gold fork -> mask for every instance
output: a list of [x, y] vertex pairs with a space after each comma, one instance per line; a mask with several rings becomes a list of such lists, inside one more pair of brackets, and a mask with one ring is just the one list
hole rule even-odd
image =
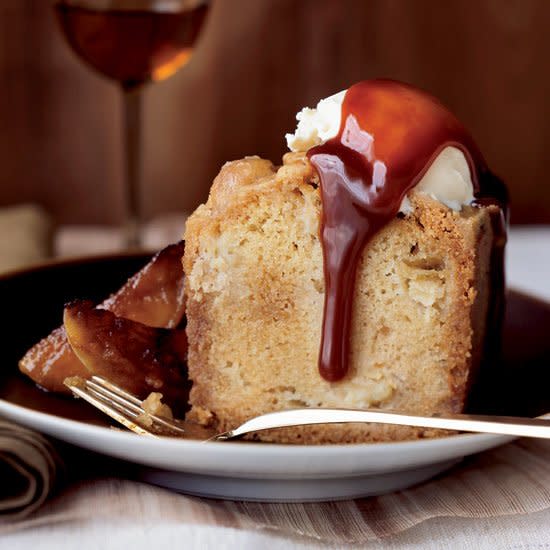
[[[424, 416], [372, 409], [367, 410], [326, 408], [301, 408], [269, 413], [251, 419], [230, 431], [203, 438], [209, 441], [223, 441], [238, 438], [247, 434], [264, 430], [306, 425], [342, 423], [380, 423], [468, 432], [499, 434], [520, 437], [550, 438], [550, 413], [534, 419], [519, 417], [459, 414], [440, 416]], [[187, 437], [189, 430], [189, 423], [176, 419], [172, 420], [147, 412], [143, 407], [143, 402], [135, 396], [100, 376], [93, 376], [88, 381], [77, 377], [66, 379], [64, 383], [77, 396], [85, 400], [130, 430], [141, 435], [158, 436]]]

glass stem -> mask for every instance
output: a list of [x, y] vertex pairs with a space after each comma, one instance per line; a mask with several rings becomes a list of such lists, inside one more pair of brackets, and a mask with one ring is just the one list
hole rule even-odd
[[140, 153], [141, 131], [141, 89], [137, 87], [123, 87], [123, 120], [125, 167], [125, 217], [124, 232], [125, 244], [127, 248], [138, 248], [141, 243], [140, 235], [141, 215], [140, 186]]

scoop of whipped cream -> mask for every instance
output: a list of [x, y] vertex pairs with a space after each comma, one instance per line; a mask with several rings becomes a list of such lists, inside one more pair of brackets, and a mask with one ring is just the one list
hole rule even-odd
[[[472, 180], [468, 163], [463, 153], [456, 147], [449, 146], [444, 148], [434, 160], [424, 175], [415, 187], [413, 191], [427, 195], [456, 211], [460, 211], [462, 206], [471, 204], [474, 200]], [[298, 124], [294, 134], [286, 134], [287, 144], [290, 150], [304, 152], [317, 145], [324, 143], [338, 134], [341, 118], [341, 107], [346, 91], [345, 90], [319, 101], [316, 108], [304, 108], [296, 116]], [[400, 212], [408, 214], [413, 210], [409, 198], [405, 197], [400, 206]]]

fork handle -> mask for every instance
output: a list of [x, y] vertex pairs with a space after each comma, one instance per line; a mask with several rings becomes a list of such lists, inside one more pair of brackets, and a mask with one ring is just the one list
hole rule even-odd
[[367, 410], [328, 408], [301, 408], [269, 413], [254, 418], [244, 423], [234, 430], [221, 434], [221, 439], [230, 439], [238, 437], [254, 432], [278, 428], [320, 424], [351, 423], [373, 423], [390, 424], [470, 432], [498, 434], [522, 437], [530, 437], [550, 439], [550, 413], [534, 419], [521, 417], [482, 415], [456, 414], [441, 416], [424, 416], [371, 409]]

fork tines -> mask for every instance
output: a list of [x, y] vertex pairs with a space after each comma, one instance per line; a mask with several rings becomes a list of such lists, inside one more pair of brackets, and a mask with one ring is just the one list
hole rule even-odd
[[142, 401], [135, 396], [102, 377], [94, 375], [88, 380], [78, 377], [65, 378], [64, 384], [77, 396], [85, 400], [130, 430], [141, 435], [147, 435], [152, 436], [160, 435], [183, 436], [186, 431], [173, 421], [150, 413], [143, 408]]

